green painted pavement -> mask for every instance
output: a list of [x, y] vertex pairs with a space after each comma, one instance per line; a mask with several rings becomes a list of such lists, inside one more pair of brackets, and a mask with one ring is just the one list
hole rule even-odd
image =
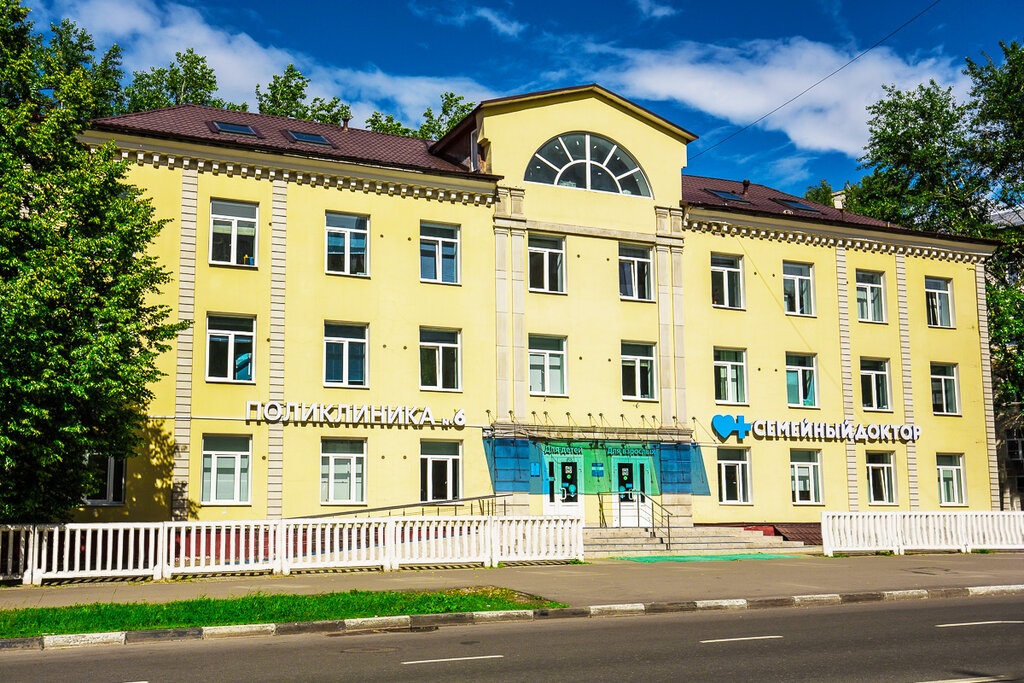
[[704, 555], [680, 556], [622, 557], [618, 557], [614, 559], [645, 563], [666, 562], [691, 562], [714, 561], [729, 561], [751, 559], [767, 560], [772, 559], [797, 559], [804, 556], [760, 553], [744, 554]]

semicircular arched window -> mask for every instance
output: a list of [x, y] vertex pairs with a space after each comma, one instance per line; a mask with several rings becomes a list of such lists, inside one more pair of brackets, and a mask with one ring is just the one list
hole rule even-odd
[[524, 177], [526, 181], [560, 186], [647, 197], [651, 196], [650, 187], [640, 167], [628, 152], [614, 143], [602, 137], [588, 133], [576, 133], [561, 134], [545, 143], [531, 158]]

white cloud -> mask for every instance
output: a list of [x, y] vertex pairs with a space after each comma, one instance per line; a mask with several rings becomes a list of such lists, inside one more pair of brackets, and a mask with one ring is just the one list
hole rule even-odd
[[[597, 80], [628, 97], [659, 101], [673, 101], [739, 125], [748, 124], [847, 62], [854, 55], [840, 48], [798, 37], [779, 40], [753, 41], [738, 47], [685, 42], [663, 50], [624, 49], [593, 44], [590, 49], [604, 58], [618, 57], [618, 64], [595, 72]], [[762, 122], [757, 126], [786, 134], [798, 149], [821, 152], [838, 151], [857, 158], [868, 138], [866, 106], [878, 100], [882, 94], [881, 84], [895, 83], [900, 88], [911, 88], [931, 78], [965, 92], [967, 82], [951, 58], [934, 56], [903, 57], [884, 47], [874, 50]]]
[[468, 77], [423, 77], [388, 74], [372, 66], [359, 70], [322, 63], [300, 52], [259, 44], [247, 33], [227, 30], [210, 23], [198, 9], [175, 3], [156, 4], [151, 0], [136, 0], [132, 5], [120, 0], [54, 0], [35, 9], [32, 18], [41, 30], [46, 22], [68, 17], [93, 34], [100, 52], [115, 41], [123, 48], [125, 70], [146, 70], [152, 66], [163, 66], [173, 61], [175, 52], [191, 47], [206, 58], [218, 77], [218, 94], [229, 101], [255, 103], [256, 84], [268, 84], [274, 74], [283, 72], [288, 63], [294, 63], [311, 81], [308, 91], [309, 96], [337, 97], [351, 104], [358, 126], [374, 109], [392, 113], [409, 125], [416, 125], [427, 107], [439, 107], [440, 93], [451, 89], [473, 102], [496, 94]]
[[677, 14], [679, 10], [671, 6], [655, 2], [655, 0], [633, 0], [641, 14], [646, 19], [659, 19], [668, 17]]
[[472, 22], [479, 20], [489, 24], [494, 31], [506, 37], [515, 37], [526, 28], [527, 24], [514, 19], [506, 13], [494, 8], [477, 6], [470, 8], [463, 5], [456, 4], [454, 8], [443, 9], [439, 7], [410, 3], [409, 8], [418, 17], [431, 20], [438, 23], [463, 27]]

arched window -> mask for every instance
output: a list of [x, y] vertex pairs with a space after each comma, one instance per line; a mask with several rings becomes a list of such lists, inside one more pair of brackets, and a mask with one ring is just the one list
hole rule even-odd
[[524, 179], [531, 182], [630, 195], [651, 197], [650, 188], [641, 168], [627, 151], [607, 139], [588, 133], [576, 133], [561, 134], [547, 142], [531, 157]]

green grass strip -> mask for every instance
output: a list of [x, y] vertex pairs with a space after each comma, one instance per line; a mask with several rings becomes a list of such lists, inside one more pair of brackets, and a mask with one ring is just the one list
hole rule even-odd
[[162, 603], [100, 603], [50, 608], [30, 608], [0, 611], [0, 639], [50, 635], [242, 624], [330, 620], [365, 617], [517, 609], [557, 608], [565, 605], [534, 596], [527, 596], [505, 588], [485, 587], [456, 589], [437, 592], [357, 591], [312, 595], [284, 595], [257, 593], [234, 599], [200, 599]]
[[645, 563], [664, 562], [692, 562], [715, 561], [731, 561], [753, 559], [759, 560], [780, 559], [793, 559], [803, 557], [798, 555], [791, 555], [759, 553], [743, 554], [703, 555], [673, 556], [618, 557], [614, 559]]

